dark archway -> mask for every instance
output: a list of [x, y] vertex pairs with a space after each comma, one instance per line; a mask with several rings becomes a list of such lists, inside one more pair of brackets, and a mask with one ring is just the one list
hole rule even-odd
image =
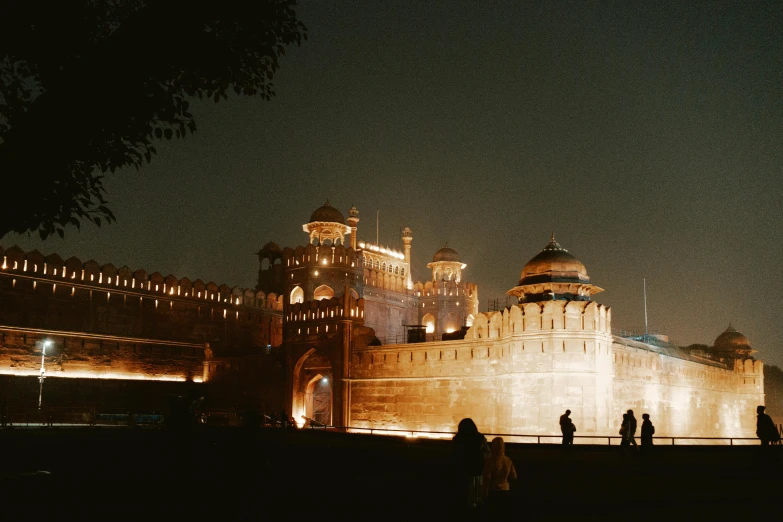
[[327, 356], [313, 348], [305, 353], [295, 365], [293, 377], [293, 399], [292, 410], [293, 416], [298, 424], [302, 425], [309, 419], [328, 425], [333, 424], [332, 414], [333, 410], [333, 400], [332, 385], [333, 377], [332, 364]]

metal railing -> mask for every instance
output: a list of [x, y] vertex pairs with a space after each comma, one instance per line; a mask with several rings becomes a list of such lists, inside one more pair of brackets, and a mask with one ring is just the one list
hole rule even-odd
[[[377, 435], [403, 436], [410, 438], [427, 438], [444, 439], [453, 437], [457, 432], [449, 432], [414, 430], [408, 430], [389, 428], [375, 428], [344, 426], [315, 426], [311, 425], [309, 429], [319, 429], [338, 432]], [[739, 445], [752, 445], [751, 442], [759, 443], [759, 439], [752, 437], [705, 437], [683, 436], [657, 436], [652, 439], [657, 442], [668, 441], [674, 446], [691, 445], [700, 445], [698, 441], [721, 441], [730, 446]], [[520, 434], [498, 433], [483, 433], [487, 438], [498, 437], [504, 437], [505, 442], [535, 444], [547, 444], [558, 445], [562, 439], [562, 435], [546, 434]], [[587, 441], [602, 441], [601, 444], [620, 446], [623, 438], [618, 435], [575, 435], [573, 439], [581, 439]], [[687, 444], [687, 441], [692, 441], [696, 444]], [[715, 444], [701, 444], [705, 445], [717, 445]]]
[[97, 410], [86, 408], [51, 408], [42, 412], [6, 412], [0, 420], [0, 427], [31, 427], [42, 426], [46, 427], [117, 426], [162, 426], [166, 419], [163, 413], [155, 411], [130, 412], [126, 410]]

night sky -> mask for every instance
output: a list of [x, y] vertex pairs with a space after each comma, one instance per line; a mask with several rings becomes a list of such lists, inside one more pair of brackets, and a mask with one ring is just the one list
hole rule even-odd
[[310, 34], [301, 48], [290, 48], [275, 81], [277, 96], [271, 100], [230, 97], [227, 103], [194, 102], [198, 133], [183, 140], [161, 143], [151, 165], [110, 176], [107, 195], [118, 221], [109, 227], [69, 229], [65, 240], [6, 235], [1, 244], [94, 260], [232, 285], [255, 286], [258, 264], [254, 252], [271, 239], [286, 247], [307, 243], [301, 226], [327, 198], [345, 214], [352, 203], [360, 210], [359, 239], [375, 240], [375, 210], [380, 210], [380, 243], [401, 249], [400, 229], [408, 225], [413, 231], [414, 279], [428, 279], [426, 264], [446, 241], [468, 266], [463, 278], [478, 283], [481, 310], [517, 283], [523, 265], [546, 245], [553, 230], [559, 242], [585, 264], [594, 284], [607, 289], [595, 299], [612, 307], [614, 328], [644, 330], [643, 279], [647, 281], [649, 324], [678, 344], [711, 343], [730, 323], [747, 336], [765, 362], [783, 366], [783, 276], [783, 176], [783, 2], [668, 2], [327, 2], [304, 1], [298, 11]]

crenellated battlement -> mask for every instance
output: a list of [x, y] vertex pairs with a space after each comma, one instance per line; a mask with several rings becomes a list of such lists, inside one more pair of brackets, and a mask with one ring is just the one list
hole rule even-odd
[[342, 296], [329, 299], [314, 300], [291, 304], [286, 312], [286, 320], [292, 323], [297, 323], [320, 322], [332, 320], [354, 320], [363, 321], [364, 317], [364, 299], [354, 297], [349, 293]]
[[350, 247], [346, 247], [342, 245], [329, 246], [325, 245], [316, 246], [312, 244], [303, 246], [299, 246], [292, 248], [287, 247], [282, 249], [282, 260], [285, 267], [290, 268], [298, 266], [309, 266], [314, 267], [318, 266], [326, 268], [336, 266], [354, 269], [362, 266], [362, 258], [361, 254]]
[[463, 281], [457, 282], [453, 280], [438, 280], [436, 281], [428, 281], [424, 282], [418, 281], [413, 284], [414, 295], [418, 297], [430, 297], [439, 295], [448, 296], [456, 296], [460, 295], [470, 297], [477, 295], [478, 289], [477, 284]]
[[0, 246], [0, 257], [2, 261], [0, 268], [0, 275], [12, 275], [17, 277], [33, 279], [33, 289], [37, 286], [38, 281], [45, 281], [55, 285], [62, 284], [103, 290], [109, 292], [118, 292], [174, 299], [200, 300], [229, 306], [261, 309], [282, 310], [282, 297], [272, 293], [268, 294], [238, 287], [230, 287], [226, 284], [218, 285], [214, 282], [205, 283], [200, 279], [178, 278], [172, 275], [164, 276], [158, 272], [149, 273], [142, 269], [133, 270], [126, 266], [118, 268], [111, 263], [100, 265], [94, 260], [83, 262], [75, 256], [64, 260], [56, 253], [45, 256], [36, 250], [25, 252], [17, 246], [5, 250]]
[[741, 360], [739, 359], [734, 361], [734, 365], [733, 368], [734, 372], [740, 375], [752, 377], [763, 376], [763, 362], [757, 360], [749, 359]]
[[572, 331], [591, 331], [611, 335], [611, 308], [592, 301], [558, 301], [513, 305], [502, 312], [489, 312], [479, 313], [464, 339], [499, 338], [523, 332], [555, 330]]

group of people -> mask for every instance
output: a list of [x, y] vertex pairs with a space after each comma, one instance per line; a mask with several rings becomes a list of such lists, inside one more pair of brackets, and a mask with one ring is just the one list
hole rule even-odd
[[[622, 438], [621, 445], [627, 452], [631, 446], [639, 449], [635, 439], [638, 424], [633, 412], [630, 408], [623, 416], [619, 432]], [[574, 435], [576, 431], [576, 427], [570, 417], [571, 410], [567, 410], [564, 414], [560, 416], [559, 422], [562, 435], [562, 444], [566, 446], [573, 445]], [[653, 444], [653, 436], [655, 432], [655, 428], [650, 419], [650, 415], [645, 412], [642, 416], [643, 420], [641, 431], [641, 449], [649, 449]]]
[[[757, 428], [756, 433], [760, 440], [762, 446], [768, 446], [773, 443], [777, 443], [781, 441], [780, 433], [770, 416], [765, 413], [765, 406], [759, 405], [757, 409]], [[622, 438], [621, 445], [626, 452], [632, 446], [638, 450], [638, 446], [635, 439], [637, 428], [637, 422], [633, 410], [629, 409], [624, 415], [619, 432]], [[571, 410], [567, 410], [559, 419], [560, 428], [562, 433], [562, 444], [567, 446], [572, 445], [576, 428], [573, 422], [570, 418]], [[642, 416], [643, 421], [641, 429], [641, 449], [646, 450], [653, 446], [653, 436], [655, 432], [655, 428], [650, 419], [650, 415], [645, 412]]]

